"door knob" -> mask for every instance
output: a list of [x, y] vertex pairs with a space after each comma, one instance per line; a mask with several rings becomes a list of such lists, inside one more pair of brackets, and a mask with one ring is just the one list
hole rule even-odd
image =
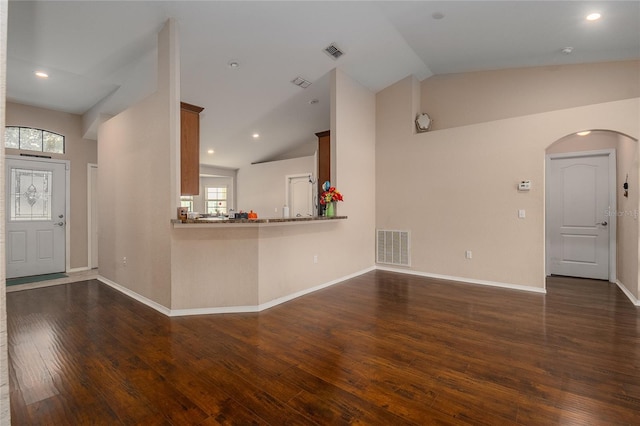
[[608, 224], [608, 222], [606, 221], [604, 221], [600, 223], [596, 223], [596, 225], [598, 225], [607, 226]]
[[56, 223], [53, 225], [57, 226], [61, 226], [60, 227], [64, 226], [64, 222], [61, 221], [61, 222]]

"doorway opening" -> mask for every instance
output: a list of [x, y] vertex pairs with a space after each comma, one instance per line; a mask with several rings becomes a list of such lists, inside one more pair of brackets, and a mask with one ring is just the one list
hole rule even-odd
[[638, 288], [638, 243], [639, 239], [638, 220], [638, 141], [615, 131], [593, 130], [565, 136], [546, 149], [545, 187], [546, 201], [546, 276], [559, 275], [606, 280], [630, 288]]
[[12, 156], [6, 156], [5, 181], [6, 271], [6, 279], [65, 272], [68, 268], [69, 250], [68, 242], [69, 236], [68, 218], [69, 204], [69, 162], [65, 160], [57, 160]]
[[314, 192], [314, 181], [311, 173], [304, 173], [306, 174], [288, 175], [285, 178], [286, 182], [285, 189], [285, 203], [289, 210], [289, 217], [310, 217], [315, 215], [314, 200], [313, 196]]

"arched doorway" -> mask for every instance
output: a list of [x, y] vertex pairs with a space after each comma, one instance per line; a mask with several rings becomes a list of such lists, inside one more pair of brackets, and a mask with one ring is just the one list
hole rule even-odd
[[[568, 135], [558, 140], [546, 149], [546, 271], [547, 275], [557, 274], [602, 279], [617, 283], [624, 290], [638, 288], [638, 243], [639, 239], [638, 218], [638, 144], [636, 139], [614, 131], [604, 130], [592, 130]], [[610, 199], [604, 206], [602, 202], [590, 201], [582, 203], [581, 197], [594, 195], [604, 175], [596, 173], [597, 168], [593, 160], [598, 158], [610, 164], [614, 170], [606, 171]], [[572, 271], [587, 270], [594, 264], [599, 262], [598, 255], [602, 258], [602, 252], [595, 242], [607, 230], [606, 241], [607, 272], [605, 276], [591, 276]], [[557, 159], [561, 176], [558, 182], [558, 168], [551, 162]], [[557, 225], [559, 214], [561, 225], [567, 225], [562, 232]], [[583, 206], [588, 206], [594, 211], [584, 211]], [[563, 262], [567, 268], [555, 268]], [[563, 205], [558, 207], [558, 200], [563, 200]], [[571, 195], [565, 199], [563, 192]], [[622, 186], [627, 182], [627, 190]]]

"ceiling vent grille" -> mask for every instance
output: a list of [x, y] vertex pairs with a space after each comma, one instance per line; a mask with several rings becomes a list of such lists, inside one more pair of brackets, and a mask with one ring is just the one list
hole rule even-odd
[[377, 253], [376, 262], [379, 263], [403, 266], [410, 266], [410, 254], [409, 250], [410, 244], [410, 236], [409, 231], [381, 230], [377, 230]]
[[326, 53], [335, 60], [339, 59], [344, 53], [341, 49], [337, 47], [335, 43], [332, 43], [324, 49], [325, 54]]
[[291, 81], [294, 84], [302, 88], [306, 88], [310, 86], [311, 84], [312, 83], [306, 80], [301, 77], [296, 77], [295, 79]]

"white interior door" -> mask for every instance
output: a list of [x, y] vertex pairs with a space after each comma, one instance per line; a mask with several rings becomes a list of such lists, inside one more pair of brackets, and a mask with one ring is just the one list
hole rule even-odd
[[7, 158], [6, 163], [6, 278], [11, 278], [59, 272], [64, 272], [66, 264], [66, 164], [62, 162], [53, 162], [28, 159], [17, 159]]
[[549, 272], [552, 274], [605, 280], [609, 279], [610, 254], [610, 219], [608, 213], [610, 209], [610, 155], [593, 155], [591, 156], [550, 158], [548, 163], [547, 184], [548, 199], [547, 214], [549, 261]]
[[308, 175], [302, 176], [292, 176], [288, 177], [288, 199], [290, 214], [291, 217], [304, 217], [313, 216], [313, 185]]

